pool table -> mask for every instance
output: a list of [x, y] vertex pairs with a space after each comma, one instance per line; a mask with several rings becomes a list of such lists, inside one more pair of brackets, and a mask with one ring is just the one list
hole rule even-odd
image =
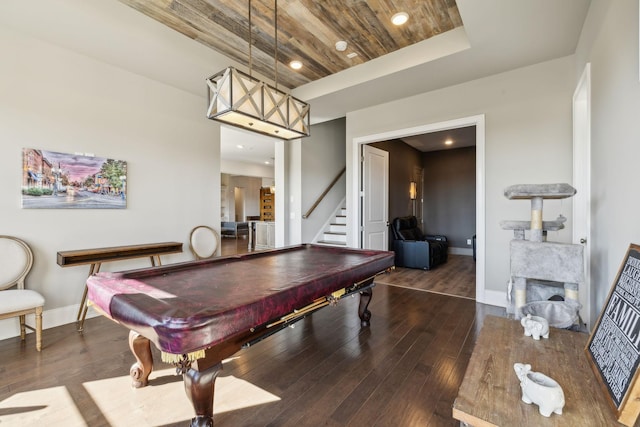
[[89, 303], [102, 314], [130, 329], [129, 345], [137, 361], [130, 369], [134, 387], [146, 386], [153, 366], [150, 343], [154, 344], [162, 353], [163, 360], [174, 364], [182, 374], [186, 392], [196, 411], [190, 426], [213, 426], [214, 383], [224, 360], [244, 347], [250, 346], [327, 305], [336, 303], [345, 296], [360, 294], [359, 313], [362, 326], [368, 326], [371, 314], [367, 308], [372, 296], [375, 276], [393, 267], [394, 252], [352, 249], [304, 244], [285, 248], [121, 272], [102, 272], [89, 277], [87, 281]]

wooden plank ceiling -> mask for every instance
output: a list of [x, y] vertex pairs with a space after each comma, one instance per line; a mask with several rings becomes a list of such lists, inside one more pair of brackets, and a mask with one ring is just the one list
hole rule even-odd
[[[278, 55], [277, 86], [292, 89], [429, 38], [463, 25], [454, 0], [279, 0], [277, 21]], [[146, 15], [240, 63], [249, 66], [249, 0], [119, 0]], [[251, 0], [252, 70], [272, 79], [275, 78], [274, 56], [275, 50], [274, 18], [275, 0]], [[399, 28], [389, 21], [393, 14], [404, 11], [410, 15], [408, 22]], [[341, 39], [349, 43], [346, 51], [338, 53], [334, 44]], [[295, 71], [288, 66], [293, 59], [303, 62], [302, 69]], [[350, 53], [356, 53], [355, 58], [346, 57]]]

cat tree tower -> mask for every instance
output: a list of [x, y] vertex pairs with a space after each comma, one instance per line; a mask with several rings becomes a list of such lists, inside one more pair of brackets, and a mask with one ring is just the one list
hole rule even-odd
[[[510, 269], [511, 279], [509, 289], [509, 306], [507, 310], [518, 318], [531, 314], [545, 317], [553, 327], [568, 327], [572, 325], [565, 325], [568, 313], [572, 323], [578, 317], [577, 313], [580, 307], [578, 292], [579, 288], [584, 282], [584, 258], [582, 245], [546, 241], [547, 231], [556, 231], [564, 228], [565, 217], [559, 216], [555, 221], [543, 221], [543, 199], [562, 199], [572, 197], [576, 192], [575, 188], [567, 184], [521, 184], [511, 186], [505, 189], [504, 194], [509, 200], [531, 200], [531, 221], [501, 221], [501, 228], [514, 231], [514, 238], [510, 243]], [[529, 239], [527, 240], [525, 231], [528, 231]]]

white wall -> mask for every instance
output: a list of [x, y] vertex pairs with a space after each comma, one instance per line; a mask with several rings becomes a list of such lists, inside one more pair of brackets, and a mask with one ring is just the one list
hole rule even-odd
[[[163, 257], [165, 264], [190, 259], [187, 243], [190, 228], [204, 223], [219, 230], [220, 208], [219, 125], [203, 117], [204, 99], [43, 41], [36, 40], [0, 25], [0, 50], [2, 54], [0, 77], [0, 233], [14, 235], [27, 241], [34, 251], [35, 263], [26, 285], [42, 293], [46, 299], [44, 322], [45, 328], [74, 320], [89, 266], [62, 268], [56, 264], [56, 251], [169, 241], [183, 242], [185, 253]], [[29, 210], [20, 208], [21, 168], [21, 153], [23, 146], [67, 153], [82, 152], [128, 161], [128, 207], [123, 210]], [[143, 259], [104, 265], [102, 271], [148, 266], [150, 261]], [[17, 335], [13, 320], [0, 322], [0, 337]]]
[[[242, 221], [246, 220], [246, 216], [260, 216], [260, 191], [263, 179], [258, 177], [242, 176], [233, 175], [228, 177], [227, 202], [227, 206], [229, 206], [229, 221]], [[236, 212], [234, 204], [234, 187], [244, 188], [245, 218], [240, 219], [236, 218]]]
[[[302, 223], [302, 207], [301, 203], [302, 197], [302, 176], [306, 172], [301, 168], [302, 160], [302, 138], [290, 141], [286, 141], [285, 146], [288, 153], [288, 167], [286, 173], [286, 197], [283, 215], [277, 212], [275, 216], [284, 216], [285, 223], [287, 224], [287, 230], [285, 240], [285, 245], [292, 245], [302, 243], [301, 237]], [[279, 196], [277, 186], [276, 187], [276, 200]]]
[[[343, 118], [311, 126], [311, 136], [302, 140], [302, 189], [302, 214], [306, 213], [345, 165], [345, 148], [344, 143], [346, 122]], [[314, 238], [345, 196], [345, 182], [343, 177], [333, 188], [308, 218], [302, 220], [302, 242], [310, 242]]]
[[640, 153], [640, 129], [637, 122], [640, 117], [639, 33], [639, 21], [638, 0], [593, 0], [585, 23], [576, 54], [575, 74], [577, 79], [587, 63], [591, 63], [592, 100], [591, 111], [591, 139], [592, 143], [591, 188], [592, 209], [591, 266], [592, 314], [600, 313], [627, 249], [630, 243], [640, 244], [640, 223], [637, 216], [640, 211], [640, 199], [637, 188]]
[[[513, 233], [500, 229], [499, 222], [504, 219], [530, 219], [530, 205], [529, 201], [508, 201], [503, 194], [504, 188], [514, 184], [570, 182], [572, 166], [571, 102], [575, 81], [573, 56], [555, 60], [527, 67], [366, 109], [348, 113], [346, 131], [346, 164], [353, 166], [356, 153], [353, 142], [354, 138], [466, 117], [484, 114], [486, 119], [485, 176], [486, 251], [485, 286], [487, 290], [505, 291], [509, 276], [509, 243]], [[358, 210], [357, 195], [358, 181], [357, 168], [349, 167], [347, 173], [348, 242], [352, 246], [358, 246]], [[567, 201], [546, 201], [544, 205], [544, 220], [555, 219], [561, 212], [568, 218], [567, 229], [549, 234], [549, 240], [569, 242], [571, 238], [571, 203]]]
[[291, 142], [279, 140], [275, 141], [275, 162], [277, 166], [275, 169], [275, 185], [276, 189], [275, 206], [275, 226], [276, 230], [275, 243], [276, 247], [282, 247], [288, 244], [289, 240], [289, 221], [286, 217], [285, 213], [289, 204], [287, 201], [289, 197], [289, 182], [288, 177], [290, 168], [291, 156], [291, 152], [290, 148]]

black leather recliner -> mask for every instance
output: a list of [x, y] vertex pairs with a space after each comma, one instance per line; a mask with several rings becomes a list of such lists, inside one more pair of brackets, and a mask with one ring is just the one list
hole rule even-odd
[[399, 267], [416, 268], [424, 269], [428, 270], [447, 261], [448, 255], [448, 245], [447, 238], [442, 235], [424, 235], [418, 226], [417, 220], [415, 216], [401, 217], [395, 218], [392, 223], [392, 231], [394, 239], [395, 265]]

